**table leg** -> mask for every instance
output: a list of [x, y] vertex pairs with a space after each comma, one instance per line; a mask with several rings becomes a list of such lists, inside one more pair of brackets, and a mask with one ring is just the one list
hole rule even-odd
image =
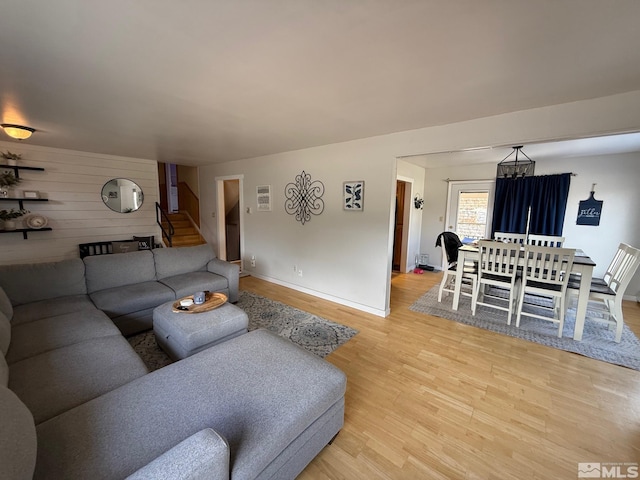
[[593, 272], [593, 266], [584, 266], [581, 270], [581, 280], [576, 311], [576, 316], [573, 339], [580, 342], [582, 339], [585, 320]]

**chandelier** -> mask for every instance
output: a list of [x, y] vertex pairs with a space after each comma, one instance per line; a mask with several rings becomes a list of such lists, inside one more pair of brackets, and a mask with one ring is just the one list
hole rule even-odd
[[[523, 146], [513, 146], [513, 151], [497, 165], [497, 178], [514, 178], [532, 176], [534, 175], [535, 161], [531, 160], [522, 150]], [[520, 154], [527, 159], [519, 159]], [[513, 156], [515, 152], [515, 158], [511, 160], [508, 159]]]

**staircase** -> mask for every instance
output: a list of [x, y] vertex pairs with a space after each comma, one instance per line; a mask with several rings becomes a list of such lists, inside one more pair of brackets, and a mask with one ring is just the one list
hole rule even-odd
[[[174, 247], [193, 246], [207, 243], [206, 242], [188, 215], [184, 213], [172, 213], [167, 215], [175, 230], [175, 232], [172, 238], [172, 246]], [[168, 232], [169, 227], [167, 222], [163, 220], [162, 225]]]

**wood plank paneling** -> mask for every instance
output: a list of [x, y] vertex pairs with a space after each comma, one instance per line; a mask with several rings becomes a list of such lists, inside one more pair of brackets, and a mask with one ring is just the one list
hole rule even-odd
[[[39, 213], [47, 217], [52, 231], [30, 233], [27, 241], [18, 233], [0, 234], [0, 264], [54, 261], [78, 256], [78, 244], [97, 241], [121, 240], [138, 236], [155, 235], [159, 240], [160, 232], [155, 220], [155, 203], [158, 199], [158, 183], [157, 162], [152, 160], [121, 157], [65, 150], [4, 142], [0, 142], [0, 149], [23, 154], [19, 165], [41, 167], [46, 171], [21, 171], [22, 182], [16, 190], [37, 190], [43, 198], [48, 198], [48, 202], [25, 203], [25, 208], [34, 213]], [[128, 178], [139, 184], [144, 193], [144, 202], [140, 210], [127, 214], [113, 212], [101, 202], [101, 187], [112, 178]], [[0, 208], [17, 208], [17, 204], [3, 202]]]
[[[384, 319], [251, 277], [243, 277], [239, 287], [358, 329], [359, 334], [328, 356], [327, 360], [345, 372], [348, 378], [346, 397], [345, 426], [335, 440], [316, 457], [300, 476], [301, 480], [322, 479], [576, 479], [578, 462], [638, 462], [640, 458], [640, 372], [447, 320], [410, 311], [408, 307], [422, 294], [440, 281], [441, 273], [426, 272], [422, 275], [398, 274], [392, 278], [391, 315]], [[634, 302], [624, 302], [625, 321], [636, 334], [640, 334], [640, 306]]]

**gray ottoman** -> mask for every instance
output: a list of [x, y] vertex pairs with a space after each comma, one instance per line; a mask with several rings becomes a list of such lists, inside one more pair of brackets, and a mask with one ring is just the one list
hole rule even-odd
[[207, 348], [248, 332], [248, 317], [244, 311], [232, 304], [228, 303], [207, 312], [199, 313], [177, 313], [172, 310], [173, 300], [157, 307], [153, 312], [153, 328], [158, 345], [174, 360], [183, 359]]

